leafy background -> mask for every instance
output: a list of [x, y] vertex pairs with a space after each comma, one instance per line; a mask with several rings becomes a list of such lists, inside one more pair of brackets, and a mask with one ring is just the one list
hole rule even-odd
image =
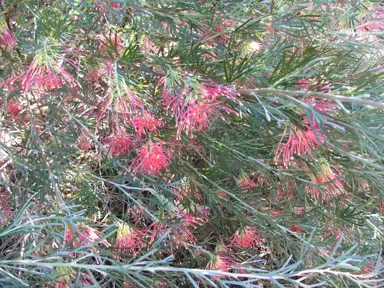
[[[380, 2], [368, 1], [117, 1], [87, 0], [59, 1], [1, 0], [0, 26], [1, 119], [0, 285], [6, 287], [375, 287], [383, 285], [382, 248], [383, 180], [383, 42], [384, 8]], [[298, 133], [304, 135], [301, 144], [313, 143], [299, 155], [291, 149], [285, 162], [279, 154], [288, 141], [299, 137]], [[154, 127], [145, 126], [142, 139], [132, 121], [142, 116], [151, 113], [160, 122]], [[146, 150], [151, 163], [160, 165], [156, 170], [139, 168]], [[154, 158], [153, 145], [161, 145], [162, 164]], [[188, 108], [208, 103], [193, 116]], [[318, 180], [324, 174], [333, 176], [327, 181]], [[204, 97], [208, 92], [215, 96], [213, 100]]]

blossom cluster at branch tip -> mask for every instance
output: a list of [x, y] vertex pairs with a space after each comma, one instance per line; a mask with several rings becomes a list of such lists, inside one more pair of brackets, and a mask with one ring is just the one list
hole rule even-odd
[[274, 160], [276, 165], [278, 164], [281, 159], [284, 167], [288, 167], [293, 158], [294, 154], [300, 156], [307, 154], [311, 156], [313, 151], [324, 141], [324, 136], [320, 133], [312, 130], [310, 126], [306, 126], [305, 130], [295, 127], [290, 131], [290, 135], [288, 140], [285, 144], [281, 144], [285, 135], [283, 135], [276, 151]]
[[135, 256], [140, 250], [144, 244], [142, 237], [144, 233], [141, 231], [132, 227], [125, 223], [121, 224], [118, 224], [117, 234], [114, 249], [119, 257], [120, 254], [128, 254], [132, 253]]
[[314, 198], [322, 201], [326, 200], [331, 201], [333, 197], [341, 195], [346, 195], [348, 194], [344, 187], [343, 182], [340, 171], [334, 167], [332, 168], [328, 162], [324, 159], [320, 159], [320, 170], [315, 173], [310, 173], [311, 179], [317, 186], [310, 184], [307, 185], [307, 189], [308, 194]]
[[6, 112], [11, 115], [13, 116], [17, 116], [21, 111], [21, 106], [18, 100], [13, 99], [9, 101], [8, 102], [5, 107]]
[[115, 131], [107, 137], [104, 144], [108, 147], [110, 153], [113, 157], [120, 156], [128, 154], [131, 150], [132, 146], [132, 140], [130, 135], [122, 128], [116, 131]]
[[177, 134], [179, 138], [183, 130], [187, 135], [191, 135], [195, 132], [207, 129], [215, 118], [220, 117], [222, 112], [225, 112], [237, 114], [238, 113], [226, 106], [220, 97], [230, 100], [235, 101], [237, 93], [230, 87], [219, 85], [213, 82], [208, 82], [203, 84], [188, 88], [185, 86], [172, 89], [172, 87], [168, 87], [168, 81], [166, 77], [162, 79], [163, 86], [162, 95], [164, 104], [176, 120]]
[[20, 90], [27, 92], [34, 88], [43, 88], [48, 91], [62, 88], [66, 83], [71, 87], [75, 86], [76, 82], [73, 76], [58, 64], [52, 65], [44, 64], [34, 61], [29, 65], [28, 70], [9, 80], [9, 85], [13, 86], [16, 81], [20, 81]]
[[156, 175], [160, 173], [160, 171], [166, 169], [169, 165], [171, 161], [172, 157], [171, 151], [164, 147], [164, 142], [154, 142], [150, 141], [143, 145], [139, 150], [138, 156], [134, 160], [131, 165], [132, 168], [135, 173], [148, 174]]
[[[96, 229], [89, 226], [83, 224], [75, 227], [71, 224], [67, 224], [67, 227], [65, 235], [65, 241], [67, 244], [71, 244], [74, 248], [85, 245], [95, 243], [93, 242], [98, 241], [104, 236], [101, 232]], [[107, 247], [111, 246], [109, 242], [107, 240], [103, 240], [99, 243]]]
[[231, 241], [231, 246], [234, 246], [240, 248], [250, 248], [262, 243], [263, 239], [260, 234], [259, 230], [255, 227], [244, 227], [246, 228], [240, 229], [232, 236]]
[[17, 41], [12, 31], [8, 27], [3, 15], [1, 13], [0, 16], [0, 47], [5, 49], [6, 50], [10, 53], [12, 52], [14, 48], [17, 44]]
[[143, 115], [139, 115], [132, 119], [131, 123], [134, 128], [136, 132], [136, 136], [138, 140], [142, 140], [144, 139], [146, 135], [146, 131], [150, 132], [151, 133], [158, 133], [158, 129], [162, 127], [163, 127], [163, 122], [160, 120], [156, 119], [154, 115], [146, 111]]

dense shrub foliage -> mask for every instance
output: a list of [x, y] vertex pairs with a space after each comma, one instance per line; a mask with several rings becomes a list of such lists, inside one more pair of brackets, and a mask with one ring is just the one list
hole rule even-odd
[[1, 93], [0, 134], [0, 287], [380, 287], [384, 282], [381, 254], [384, 206], [384, 67], [383, 63], [384, 7], [379, 1], [339, 0], [298, 1], [218, 0], [210, 1], [140, 0], [1, 0], [0, 5], [0, 89]]

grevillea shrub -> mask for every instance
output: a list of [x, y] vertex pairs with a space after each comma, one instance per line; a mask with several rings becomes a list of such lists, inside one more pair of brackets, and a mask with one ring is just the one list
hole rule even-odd
[[384, 7], [380, 1], [324, 0], [313, 1], [165, 0], [1, 0], [0, 9], [0, 287], [379, 287], [384, 285], [382, 257], [384, 198]]

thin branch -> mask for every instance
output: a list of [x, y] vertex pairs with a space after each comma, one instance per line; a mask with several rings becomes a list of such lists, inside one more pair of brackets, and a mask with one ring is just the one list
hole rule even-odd
[[384, 109], [384, 103], [374, 101], [366, 99], [338, 95], [327, 93], [317, 92], [307, 91], [309, 92], [303, 91], [282, 90], [271, 88], [261, 88], [257, 89], [249, 90], [242, 89], [237, 91], [243, 96], [253, 98], [255, 97], [255, 94], [260, 95], [275, 95], [284, 97], [289, 98], [296, 96], [307, 96], [326, 99], [336, 101], [353, 103], [358, 104], [365, 106], [368, 106], [380, 109]]

